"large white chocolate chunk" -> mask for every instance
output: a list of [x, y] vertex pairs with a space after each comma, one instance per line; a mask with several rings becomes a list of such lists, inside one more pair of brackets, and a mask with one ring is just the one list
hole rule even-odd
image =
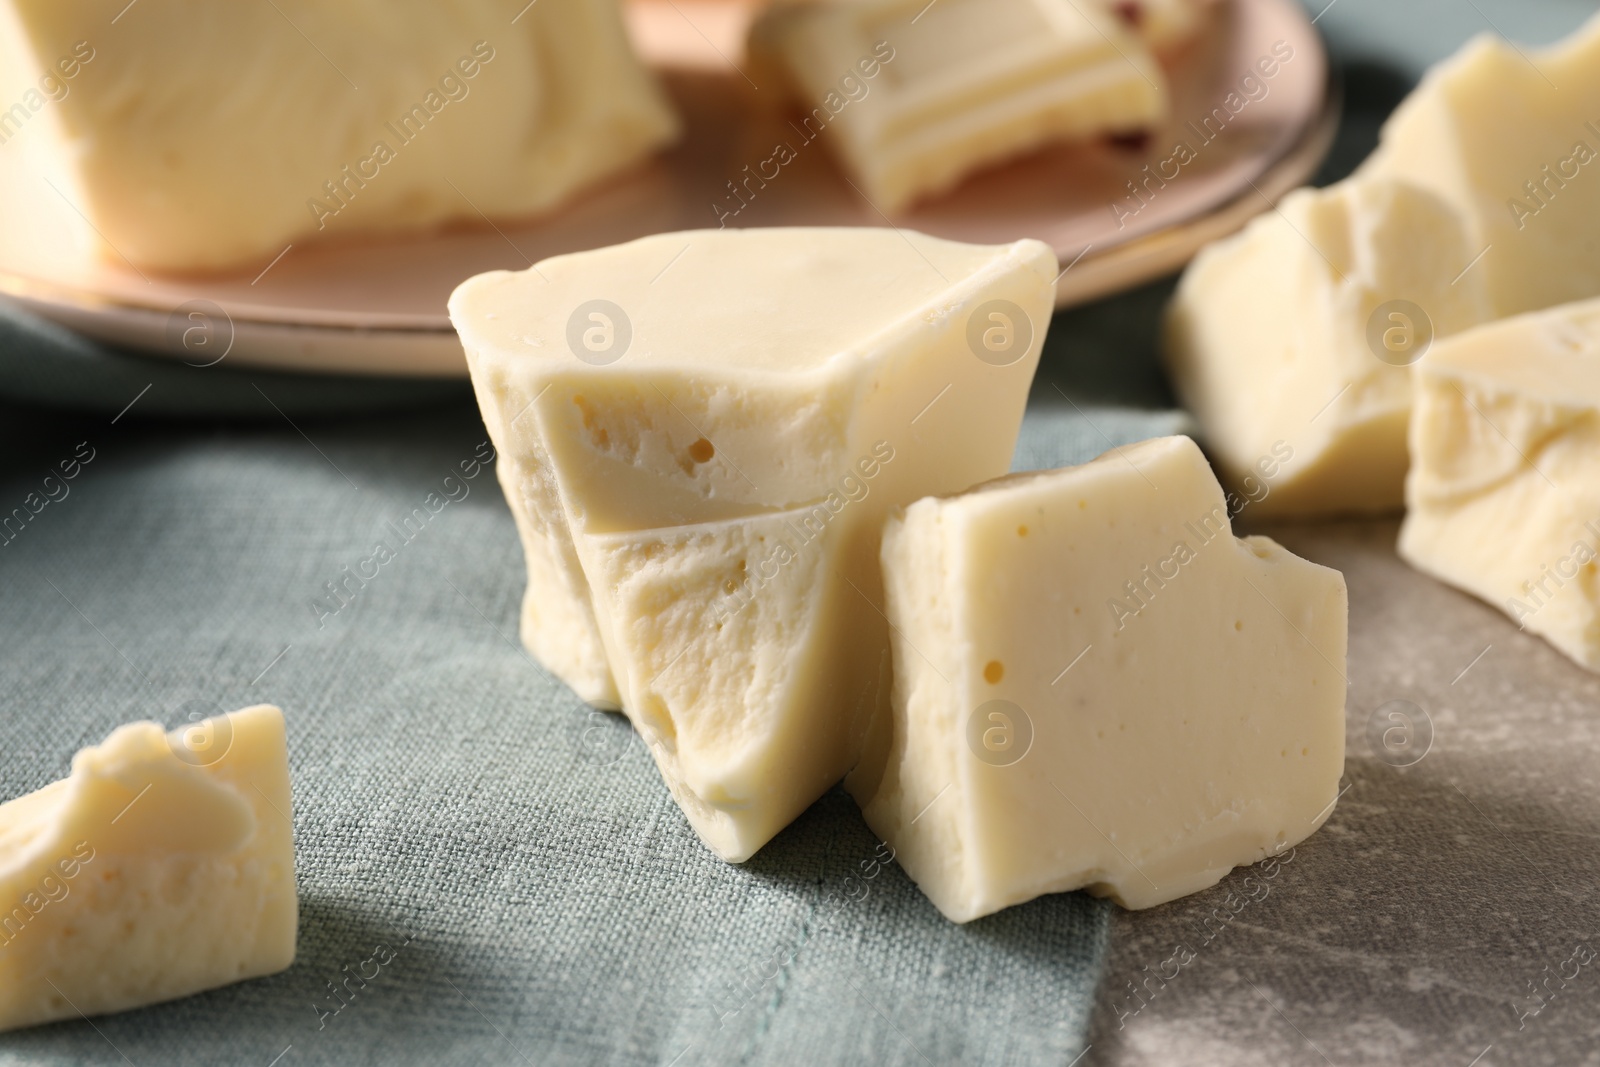
[[[886, 698], [887, 628], [870, 605], [882, 599], [877, 553], [883, 517], [891, 507], [993, 478], [1007, 470], [1053, 302], [1055, 256], [1039, 241], [979, 248], [891, 230], [778, 229], [670, 234], [471, 279], [450, 303], [523, 540], [530, 574], [522, 632], [528, 648], [591, 703], [622, 707], [634, 719], [699, 833], [724, 858], [745, 859], [855, 763], [867, 727]], [[730, 585], [750, 592], [748, 606], [729, 610]], [[787, 541], [792, 559], [775, 564], [776, 545]]]
[[1053, 143], [1148, 128], [1166, 113], [1165, 77], [1146, 45], [1100, 5], [1049, 0], [864, 0], [857, 2], [778, 6], [752, 30], [751, 51], [767, 66], [785, 71], [796, 99], [806, 112], [796, 126], [808, 141], [823, 137], [880, 211], [897, 212], [918, 199], [947, 191], [973, 171]]
[[1590, 670], [1600, 670], [1600, 357], [1600, 301], [1591, 300], [1481, 326], [1440, 344], [1417, 365], [1417, 404], [1411, 428], [1412, 470], [1408, 480], [1408, 512], [1400, 537], [1400, 553], [1411, 565], [1486, 600]]
[[[1027, 385], [1049, 319], [1055, 256], [1041, 241], [978, 247], [891, 229], [775, 228], [662, 234], [591, 252], [555, 257], [522, 272], [489, 272], [462, 283], [450, 301], [490, 429], [509, 435], [511, 455], [552, 465], [566, 505], [589, 532], [648, 529], [738, 516], [823, 500], [883, 439], [911, 455], [886, 471], [891, 485], [916, 489], [937, 469], [945, 480], [968, 486], [1007, 468]], [[542, 443], [524, 440], [537, 429]]]
[[298, 913], [283, 714], [273, 706], [258, 706], [183, 727], [169, 735], [152, 721], [120, 726], [102, 744], [78, 752], [69, 777], [0, 806], [0, 1030], [133, 1008], [284, 970], [294, 959]]
[[1441, 199], [1409, 183], [1380, 177], [1352, 179], [1326, 189], [1297, 191], [1236, 235], [1208, 246], [1186, 270], [1168, 314], [1165, 344], [1168, 367], [1182, 402], [1199, 420], [1205, 441], [1230, 490], [1251, 501], [1254, 514], [1304, 515], [1397, 510], [1403, 499], [1411, 389], [1408, 365], [1437, 337], [1480, 322], [1489, 315], [1478, 274], [1460, 272], [1472, 254], [1458, 214]]
[[23, 149], [88, 218], [107, 255], [149, 268], [183, 271], [234, 267], [273, 258], [287, 246], [321, 235], [416, 229], [455, 220], [523, 217], [551, 209], [585, 186], [635, 162], [676, 134], [676, 117], [630, 50], [615, 0], [542, 0], [519, 14], [496, 0], [356, 5], [293, 0], [219, 7], [199, 0], [161, 0], [125, 10], [125, 0], [5, 0], [0, 3], [0, 88], [8, 105], [48, 81], [61, 96], [0, 121], [7, 152]]
[[919, 501], [889, 523], [882, 552], [893, 637], [893, 742], [880, 776], [858, 775], [851, 784], [868, 821], [943, 914], [961, 923], [1046, 893], [1083, 888], [1132, 908], [1149, 907], [1213, 885], [1229, 871], [1305, 839], [1332, 811], [1343, 766], [1347, 593], [1339, 573], [1301, 560], [1266, 538], [1233, 538], [1221, 490], [1198, 448], [1186, 438], [1161, 438], [1111, 452], [1082, 467], [1008, 477], [961, 496]]
[[1527, 50], [1487, 35], [1474, 40], [1452, 58], [1434, 69], [1385, 124], [1379, 148], [1362, 170], [1402, 177], [1436, 192], [1460, 211], [1468, 223], [1470, 252], [1457, 271], [1482, 252], [1483, 258], [1472, 270], [1484, 276], [1496, 318], [1600, 295], [1600, 93], [1600, 18], [1593, 18], [1564, 42], [1545, 50]]

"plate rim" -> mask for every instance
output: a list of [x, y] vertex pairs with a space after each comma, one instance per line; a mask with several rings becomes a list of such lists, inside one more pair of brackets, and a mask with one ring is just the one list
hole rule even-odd
[[[1241, 191], [1196, 216], [1083, 257], [1087, 263], [1134, 258], [1152, 247], [1170, 243], [1173, 235], [1219, 217], [1231, 216], [1235, 208], [1254, 197], [1266, 199], [1269, 207], [1301, 184], [1321, 163], [1333, 141], [1342, 109], [1336, 90], [1337, 77], [1331, 68], [1324, 89], [1324, 102], [1316, 118], [1297, 139], [1254, 180], [1259, 183], [1265, 179], [1272, 193], [1253, 188]], [[171, 311], [106, 295], [91, 290], [58, 285], [0, 268], [0, 295], [30, 303], [70, 307], [79, 312], [92, 313], [107, 309], [166, 318]], [[440, 316], [441, 322], [392, 322], [375, 326], [295, 320], [228, 311], [228, 315], [236, 325], [293, 330], [316, 330], [336, 333], [453, 334], [447, 318]], [[1103, 292], [1080, 295], [1075, 289], [1062, 293], [1058, 287], [1057, 309], [1094, 299]], [[418, 315], [418, 320], [436, 317]]]
[[[1179, 269], [1207, 244], [1235, 232], [1309, 180], [1328, 155], [1338, 131], [1343, 110], [1341, 73], [1313, 28], [1324, 69], [1320, 106], [1298, 134], [1235, 194], [1165, 228], [1083, 254], [1070, 261], [1056, 281], [1055, 310], [1078, 306]], [[145, 354], [181, 360], [182, 355], [168, 347], [131, 339], [128, 333], [159, 337], [174, 310], [96, 291], [41, 279], [0, 266], [0, 295], [63, 327]], [[371, 324], [319, 321], [221, 308], [235, 332], [295, 334], [304, 339], [338, 343], [364, 339], [391, 339], [417, 343], [454, 341], [457, 333], [446, 315], [417, 315]], [[343, 375], [414, 377], [445, 377], [452, 373], [441, 369], [425, 371], [416, 366], [387, 369], [341, 361], [312, 368], [240, 352], [236, 364]], [[84, 320], [120, 319], [125, 328], [112, 336], [84, 328]], [[1078, 286], [1070, 275], [1079, 262], [1099, 268], [1090, 283]], [[1306, 12], [1292, 0], [1274, 0], [1305, 20]], [[1068, 250], [1057, 248], [1057, 258], [1066, 263]], [[1245, 207], [1257, 200], [1264, 205], [1258, 210]], [[464, 361], [455, 374], [465, 373]]]

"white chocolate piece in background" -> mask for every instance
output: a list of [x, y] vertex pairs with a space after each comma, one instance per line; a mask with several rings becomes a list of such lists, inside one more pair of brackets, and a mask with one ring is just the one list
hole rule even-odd
[[[877, 547], [886, 511], [932, 493], [957, 491], [1007, 471], [1053, 304], [1056, 257], [1039, 241], [980, 248], [887, 229], [733, 229], [662, 235], [468, 280], [450, 303], [529, 563], [521, 633], [529, 650], [591, 704], [623, 708], [635, 722], [696, 830], [723, 858], [742, 861], [854, 765], [886, 694], [887, 626], [871, 605], [882, 600]], [[791, 559], [771, 562], [785, 542]]]
[[1600, 671], [1600, 362], [1600, 299], [1507, 319], [1474, 329], [1440, 344], [1417, 364], [1417, 405], [1411, 429], [1413, 467], [1408, 482], [1408, 512], [1400, 537], [1400, 555], [1415, 567], [1487, 601], [1585, 667]]
[[1361, 172], [1401, 177], [1432, 190], [1454, 206], [1467, 222], [1469, 252], [1447, 275], [1452, 276], [1483, 252], [1472, 273], [1483, 276], [1496, 318], [1600, 295], [1600, 88], [1600, 16], [1595, 17], [1565, 40], [1547, 49], [1523, 49], [1486, 34], [1431, 71], [1384, 125], [1379, 147]]
[[516, 18], [497, 0], [327, 4], [301, 0], [219, 6], [198, 0], [147, 0], [133, 13], [123, 0], [3, 0], [0, 4], [0, 96], [8, 105], [34, 90], [81, 41], [92, 56], [65, 85], [65, 95], [32, 110], [19, 130], [0, 122], [6, 152], [27, 151], [31, 166], [49, 176], [104, 238], [103, 256], [149, 269], [185, 272], [261, 266], [288, 246], [318, 236], [415, 230], [455, 220], [512, 219], [547, 212], [590, 183], [638, 162], [677, 134], [677, 122], [664, 97], [630, 50], [616, 0], [541, 0]]
[[890, 522], [882, 547], [894, 652], [894, 741], [878, 782], [859, 772], [850, 784], [869, 822], [945, 917], [963, 923], [1046, 893], [1083, 888], [1133, 909], [1153, 906], [1213, 885], [1235, 866], [1247, 865], [1307, 838], [1332, 812], [1343, 767], [1347, 601], [1340, 573], [1302, 560], [1264, 537], [1233, 538], [1220, 487], [1195, 443], [1177, 436], [1121, 448], [1081, 467], [1011, 476], [957, 497], [919, 501]]
[[[858, 3], [791, 4], [776, 8], [752, 29], [750, 48], [755, 61], [766, 69], [782, 69], [803, 115], [796, 122], [809, 138], [823, 136], [869, 200], [882, 212], [900, 212], [916, 201], [948, 191], [973, 172], [1054, 143], [1143, 130], [1161, 120], [1168, 106], [1165, 75], [1149, 50], [1120, 20], [1096, 4], [1049, 0], [864, 0]], [[846, 76], [865, 90], [846, 97], [839, 88]]]
[[1178, 50], [1201, 32], [1212, 16], [1217, 5], [1216, 0], [1094, 0], [1109, 14], [1119, 19], [1152, 49], [1160, 54]]
[[74, 757], [70, 777], [0, 805], [0, 1030], [133, 1008], [284, 970], [294, 959], [298, 917], [286, 744], [282, 712], [263, 704], [167, 732], [151, 721], [126, 725]]
[[1409, 364], [1431, 341], [1482, 321], [1489, 314], [1479, 275], [1459, 272], [1473, 254], [1458, 214], [1438, 197], [1406, 182], [1380, 177], [1356, 177], [1322, 190], [1299, 190], [1237, 234], [1207, 246], [1186, 269], [1168, 313], [1165, 341], [1166, 364], [1182, 404], [1194, 414], [1228, 489], [1252, 501], [1252, 516], [1395, 512], [1403, 502], [1407, 464], [1406, 433], [1412, 398]]

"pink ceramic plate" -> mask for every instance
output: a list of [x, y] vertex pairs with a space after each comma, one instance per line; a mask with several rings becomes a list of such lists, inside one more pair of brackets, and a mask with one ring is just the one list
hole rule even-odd
[[[0, 290], [40, 314], [92, 336], [204, 364], [225, 357], [232, 363], [329, 372], [460, 377], [465, 363], [445, 314], [446, 297], [458, 282], [485, 269], [521, 268], [550, 255], [602, 246], [653, 232], [715, 226], [724, 211], [731, 225], [894, 225], [965, 241], [995, 243], [1033, 236], [1052, 244], [1066, 269], [1057, 285], [1060, 304], [1080, 303], [1180, 267], [1203, 243], [1234, 230], [1311, 175], [1329, 145], [1337, 117], [1321, 40], [1295, 0], [1219, 0], [1207, 30], [1167, 63], [1173, 91], [1172, 118], [1137, 145], [1103, 143], [1055, 149], [974, 177], [950, 194], [888, 221], [841, 176], [821, 143], [804, 144], [782, 111], [765, 105], [777, 89], [751, 82], [740, 46], [752, 5], [741, 0], [632, 0], [629, 20], [644, 53], [661, 72], [687, 123], [683, 141], [651, 164], [593, 191], [552, 217], [520, 225], [480, 226], [406, 238], [297, 244], [279, 259], [233, 277], [179, 278], [146, 275], [87, 255], [74, 238], [79, 222], [59, 196], [0, 152], [0, 201], [7, 217], [0, 229]], [[795, 145], [797, 157], [742, 207], [726, 191], [782, 143]]]

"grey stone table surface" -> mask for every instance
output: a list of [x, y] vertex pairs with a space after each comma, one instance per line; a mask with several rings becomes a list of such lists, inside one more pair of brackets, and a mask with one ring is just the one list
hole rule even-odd
[[1394, 554], [1397, 521], [1259, 528], [1300, 555], [1345, 572], [1350, 595], [1346, 770], [1341, 801], [1323, 828], [1274, 869], [1237, 870], [1214, 889], [1148, 912], [1113, 914], [1110, 956], [1095, 1006], [1086, 1065], [1423, 1065], [1600, 1064], [1600, 723], [1600, 677], [1583, 670], [1492, 608], [1411, 570]]
[[[1396, 557], [1397, 520], [1257, 528], [1301, 555], [1344, 572], [1350, 591], [1346, 790], [1327, 824], [1284, 864], [1236, 872], [1213, 890], [1144, 913], [1114, 912], [1106, 972], [1097, 995], [1083, 1067], [1413, 1064], [1470, 1067], [1516, 1064], [1600, 1064], [1600, 697], [1600, 681], [1486, 605], [1414, 571]], [[1374, 144], [1379, 123], [1426, 65], [1449, 54], [1471, 35], [1493, 29], [1531, 45], [1551, 41], [1596, 11], [1589, 2], [1307, 0], [1345, 73], [1346, 118], [1318, 185], [1346, 175]], [[1155, 365], [1150, 343], [1129, 336], [1120, 367]], [[1119, 398], [1135, 406], [1160, 402], [1154, 391]], [[1080, 397], [1087, 379], [1066, 371]], [[1151, 376], [1123, 373], [1121, 388]]]

